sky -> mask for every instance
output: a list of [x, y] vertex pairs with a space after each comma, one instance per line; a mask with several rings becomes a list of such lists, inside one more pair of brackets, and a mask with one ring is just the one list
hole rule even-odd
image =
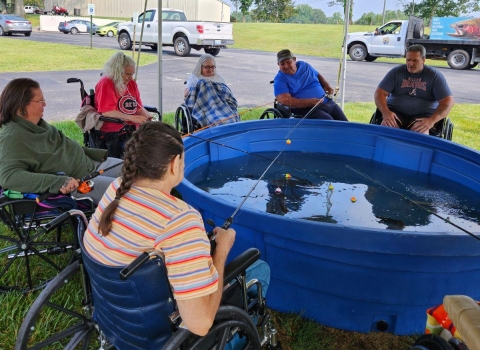
[[[380, 14], [383, 12], [384, 0], [354, 0], [353, 19], [354, 21], [359, 19], [364, 13], [372, 12]], [[332, 16], [334, 12], [339, 12], [343, 13], [343, 6], [336, 6], [330, 7], [326, 4], [330, 1], [328, 0], [294, 0], [295, 5], [303, 4], [307, 4], [314, 8], [318, 8], [322, 10], [326, 15], [328, 17]], [[403, 6], [400, 5], [400, 1], [396, 0], [386, 0], [385, 4], [386, 6], [386, 10], [402, 10]], [[228, 4], [233, 4], [228, 0], [223, 0]], [[232, 5], [231, 11], [233, 12], [236, 8]], [[476, 13], [471, 15], [479, 16], [480, 13]]]

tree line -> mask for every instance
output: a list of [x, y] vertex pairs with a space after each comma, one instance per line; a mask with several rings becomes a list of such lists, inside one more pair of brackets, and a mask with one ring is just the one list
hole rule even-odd
[[[301, 23], [328, 24], [339, 24], [344, 23], [345, 14], [346, 0], [327, 0], [326, 5], [330, 7], [335, 6], [339, 6], [343, 8], [343, 12], [336, 12], [328, 18], [322, 9], [316, 9], [306, 4], [302, 4], [295, 6], [293, 0], [231, 0], [233, 6], [232, 17], [232, 21], [245, 22]], [[381, 14], [376, 14], [372, 12], [364, 13], [357, 21], [353, 22], [352, 18], [355, 0], [350, 1], [349, 24], [376, 25], [380, 25], [390, 20], [399, 19], [408, 19], [408, 15], [415, 15], [421, 17], [428, 23], [432, 17], [467, 16], [472, 12], [480, 11], [480, 0], [396, 0], [403, 9], [394, 11], [388, 10]]]

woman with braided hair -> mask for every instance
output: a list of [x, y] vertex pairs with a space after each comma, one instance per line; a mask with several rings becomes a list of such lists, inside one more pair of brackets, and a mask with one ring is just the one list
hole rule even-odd
[[[144, 251], [156, 249], [164, 258], [168, 276], [184, 324], [193, 334], [204, 335], [210, 329], [220, 303], [223, 289], [223, 276], [226, 259], [235, 239], [235, 230], [218, 228], [214, 229], [217, 244], [214, 254], [210, 257], [210, 245], [200, 213], [188, 204], [170, 194], [173, 188], [182, 181], [184, 174], [184, 149], [181, 135], [171, 126], [161, 122], [147, 122], [135, 131], [126, 145], [122, 176], [113, 182], [101, 200], [90, 222], [84, 237], [85, 249], [92, 258], [104, 264], [112, 266], [126, 266]], [[269, 266], [263, 262], [264, 276], [254, 276], [265, 282], [265, 290], [269, 281]]]

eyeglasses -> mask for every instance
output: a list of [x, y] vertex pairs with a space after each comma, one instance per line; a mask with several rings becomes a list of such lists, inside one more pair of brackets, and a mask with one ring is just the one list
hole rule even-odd
[[35, 102], [39, 103], [46, 104], [46, 102], [43, 98], [42, 100], [32, 101], [30, 102]]
[[211, 66], [206, 66], [202, 65], [203, 68], [206, 69], [214, 69], [217, 67], [213, 65]]

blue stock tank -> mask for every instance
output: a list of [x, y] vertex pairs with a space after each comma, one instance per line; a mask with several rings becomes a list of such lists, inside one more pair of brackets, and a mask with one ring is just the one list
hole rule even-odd
[[[400, 335], [408, 335], [425, 332], [426, 309], [442, 303], [444, 295], [464, 294], [480, 300], [480, 242], [466, 233], [424, 232], [382, 229], [295, 219], [251, 209], [244, 205], [234, 217], [232, 227], [237, 231], [236, 240], [230, 258], [253, 246], [260, 249], [262, 257], [271, 266], [271, 282], [267, 297], [267, 306], [278, 311], [299, 313], [326, 326], [360, 332], [385, 331]], [[273, 152], [305, 152], [356, 157], [415, 171], [421, 174], [434, 175], [451, 182], [460, 184], [469, 191], [480, 194], [480, 154], [475, 151], [435, 137], [373, 125], [329, 121], [305, 120], [298, 124], [298, 120], [272, 120], [243, 122], [207, 129], [185, 139], [185, 180], [177, 187], [184, 200], [200, 211], [205, 221], [212, 218], [219, 227], [239, 206], [227, 200], [218, 198], [200, 189], [187, 180], [200, 167], [208, 163], [244, 156], [246, 152], [252, 153]], [[477, 223], [471, 232], [479, 236], [480, 229]], [[291, 140], [291, 144], [286, 145], [287, 138]]]

